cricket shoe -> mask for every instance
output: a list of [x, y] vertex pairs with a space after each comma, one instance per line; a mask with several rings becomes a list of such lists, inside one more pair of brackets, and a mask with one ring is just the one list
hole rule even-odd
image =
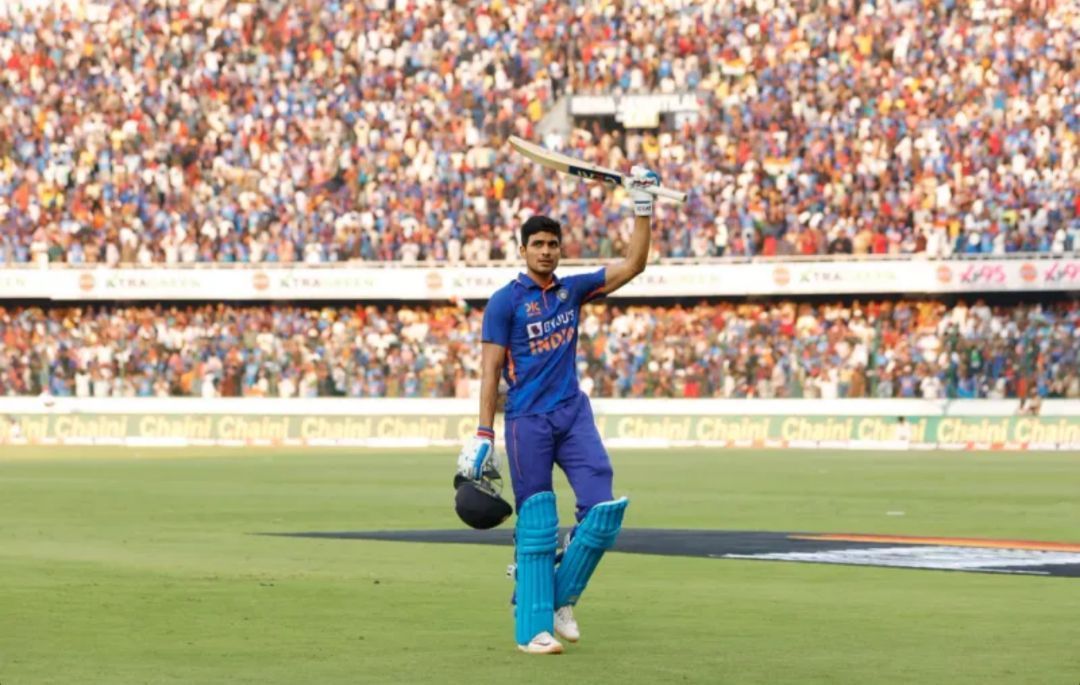
[[527, 645], [518, 645], [518, 649], [523, 652], [529, 654], [562, 654], [564, 650], [564, 646], [547, 631], [543, 631], [535, 636]]
[[578, 624], [573, 615], [572, 606], [568, 605], [556, 610], [554, 617], [554, 628], [556, 635], [572, 643], [576, 643], [580, 638], [580, 632]]

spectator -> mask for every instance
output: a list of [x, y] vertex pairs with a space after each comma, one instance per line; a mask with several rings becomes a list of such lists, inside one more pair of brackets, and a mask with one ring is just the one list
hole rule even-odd
[[1039, 395], [1033, 391], [1026, 397], [1021, 398], [1018, 413], [1024, 416], [1038, 416], [1041, 411], [1041, 399]]
[[[783, 397], [1027, 398], [1025, 408], [1042, 397], [1080, 397], [1080, 301], [1065, 300], [1050, 304], [989, 305], [984, 302], [947, 304], [932, 299], [817, 303], [782, 301], [646, 306], [605, 302], [583, 310], [577, 362], [584, 388], [597, 397]], [[36, 395], [47, 389], [55, 396], [226, 396], [477, 397], [481, 311], [465, 306], [223, 306], [0, 307], [0, 395]]]
[[[569, 136], [552, 135], [542, 142], [594, 162], [625, 168], [631, 159], [647, 162], [672, 185], [692, 191], [687, 205], [657, 210], [655, 254], [662, 257], [865, 253], [868, 234], [872, 254], [924, 252], [931, 256], [1035, 251], [1062, 254], [1080, 250], [1080, 166], [1076, 161], [1080, 119], [1077, 3], [1045, 0], [1022, 3], [686, 2], [670, 0], [611, 11], [592, 3], [378, 3], [257, 0], [243, 3], [195, 1], [170, 6], [139, 0], [74, 7], [69, 3], [0, 4], [0, 260], [46, 265], [52, 262], [123, 264], [216, 262], [465, 261], [483, 263], [514, 257], [513, 246], [501, 233], [535, 211], [566, 219], [568, 247], [586, 258], [621, 251], [628, 225], [625, 193], [570, 183], [520, 159], [503, 144], [511, 133], [538, 140], [541, 119], [561, 94], [687, 93], [697, 97], [698, 114], [667, 116], [657, 130], [608, 131], [597, 120], [582, 120]], [[621, 221], [610, 245], [600, 246], [610, 223]]]

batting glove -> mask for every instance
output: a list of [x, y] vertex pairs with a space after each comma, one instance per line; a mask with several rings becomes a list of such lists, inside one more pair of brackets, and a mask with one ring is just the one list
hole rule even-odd
[[463, 476], [472, 480], [480, 480], [486, 471], [498, 471], [498, 464], [494, 442], [494, 433], [493, 429], [481, 426], [477, 430], [476, 436], [462, 448], [458, 458], [458, 473]]
[[654, 195], [642, 189], [660, 185], [660, 178], [658, 174], [643, 166], [637, 165], [632, 167], [628, 183], [629, 194], [634, 203], [634, 212], [636, 216], [652, 217], [653, 211]]

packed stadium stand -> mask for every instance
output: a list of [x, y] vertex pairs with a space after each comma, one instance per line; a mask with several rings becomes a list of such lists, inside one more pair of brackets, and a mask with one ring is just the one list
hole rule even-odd
[[[685, 206], [658, 205], [651, 262], [719, 269], [737, 261], [1028, 258], [1067, 260], [1080, 251], [1080, 59], [1080, 10], [1071, 2], [776, 0], [647, 3], [130, 1], [6, 4], [0, 8], [0, 258], [8, 273], [62, 270], [333, 266], [492, 266], [517, 262], [516, 226], [536, 212], [565, 222], [564, 257], [581, 263], [621, 256], [630, 227], [626, 192], [562, 178], [517, 156], [503, 144], [512, 133], [611, 168], [642, 160], [691, 197]], [[976, 287], [963, 298], [937, 299], [922, 282], [909, 289], [822, 300], [782, 293], [760, 300], [704, 298], [606, 303], [586, 310], [578, 356], [584, 388], [595, 397], [1078, 397], [1077, 344], [1080, 307], [1068, 296], [983, 302]], [[31, 302], [10, 278], [0, 313], [0, 395], [475, 397], [481, 307], [359, 298], [365, 302], [186, 304]], [[571, 116], [565, 134], [550, 133], [549, 117], [570, 112], [575, 97], [691, 94], [695, 111], [635, 129], [603, 116]], [[1051, 290], [1075, 291], [1079, 267], [1067, 262], [1067, 279]], [[1036, 280], [1025, 262], [1016, 288]]]
[[[850, 398], [855, 397], [982, 398], [1027, 397], [1032, 390], [1046, 397], [1080, 398], [1080, 302], [1067, 300], [1045, 305], [990, 306], [981, 300], [953, 305], [924, 300], [805, 303], [704, 303], [689, 307], [610, 304], [590, 306], [583, 315], [578, 360], [584, 390], [595, 397]], [[0, 393], [87, 397], [181, 396], [366, 397], [478, 397], [480, 312], [464, 307], [380, 306], [254, 306], [206, 305], [37, 308], [0, 308], [0, 337], [4, 353]]]
[[1080, 201], [1077, 156], [1080, 13], [1075, 2], [780, 0], [638, 3], [481, 2], [129, 1], [104, 3], [5, 3], [0, 20], [0, 262], [118, 263], [416, 261], [481, 263], [515, 258], [513, 227], [531, 212], [563, 218], [571, 232], [566, 257], [605, 258], [620, 253], [626, 228], [623, 193], [568, 184], [510, 154], [502, 143], [510, 133], [535, 138], [542, 118], [571, 94], [693, 93], [701, 112], [656, 129], [624, 129], [592, 119], [545, 142], [609, 167], [643, 159], [672, 186], [693, 189], [687, 206], [658, 213], [655, 254], [674, 258], [740, 255], [1063, 253], [1080, 250]]

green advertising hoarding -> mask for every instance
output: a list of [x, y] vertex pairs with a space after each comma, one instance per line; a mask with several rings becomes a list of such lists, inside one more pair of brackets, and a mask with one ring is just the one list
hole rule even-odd
[[[270, 441], [429, 441], [435, 444], [465, 440], [475, 432], [475, 418], [470, 415], [432, 415], [392, 416], [212, 414], [192, 415], [150, 413], [144, 414], [60, 413], [56, 414], [16, 414], [0, 424], [0, 440], [20, 436], [29, 440], [119, 440]], [[898, 439], [896, 418], [873, 416], [820, 416], [607, 414], [597, 416], [597, 426], [604, 440], [687, 443], [757, 442], [890, 441]], [[914, 443], [1046, 443], [1080, 445], [1080, 417], [934, 417], [909, 417], [909, 438]]]

